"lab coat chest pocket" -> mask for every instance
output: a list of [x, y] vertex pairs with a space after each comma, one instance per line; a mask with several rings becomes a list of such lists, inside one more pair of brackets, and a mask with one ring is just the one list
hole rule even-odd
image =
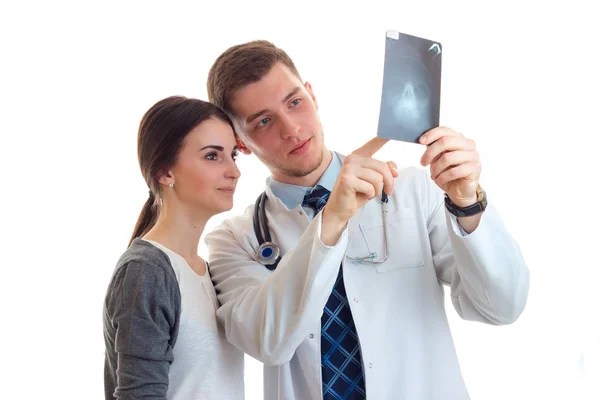
[[[424, 264], [423, 250], [421, 238], [421, 231], [418, 217], [417, 210], [410, 208], [402, 208], [394, 210], [390, 210], [387, 215], [388, 227], [388, 242], [389, 258], [383, 263], [374, 265], [378, 273], [384, 273], [401, 269], [414, 268], [422, 267]], [[357, 234], [364, 238], [365, 246], [367, 249], [366, 255], [370, 251], [376, 253], [378, 259], [382, 259], [385, 255], [385, 237], [384, 233], [383, 218], [374, 219], [374, 224], [365, 223]]]

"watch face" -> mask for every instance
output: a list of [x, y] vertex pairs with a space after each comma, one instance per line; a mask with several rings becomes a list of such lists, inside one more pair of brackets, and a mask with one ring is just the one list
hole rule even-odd
[[479, 202], [483, 200], [484, 196], [483, 190], [482, 190], [481, 186], [478, 186], [476, 190], [477, 197], [477, 201]]
[[487, 206], [487, 200], [485, 194], [485, 193], [481, 187], [482, 186], [478, 186], [477, 191], [477, 201], [482, 203], [482, 204], [484, 211]]

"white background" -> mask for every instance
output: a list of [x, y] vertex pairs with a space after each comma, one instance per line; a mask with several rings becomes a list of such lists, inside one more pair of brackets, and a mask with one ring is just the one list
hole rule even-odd
[[[393, 29], [442, 42], [444, 51], [442, 85], [441, 122], [477, 141], [483, 164], [482, 183], [522, 249], [531, 271], [531, 288], [527, 309], [512, 326], [496, 327], [461, 321], [448, 302], [448, 312], [466, 383], [473, 399], [600, 399], [600, 315], [597, 296], [598, 260], [598, 114], [600, 30], [590, 2], [497, 2], [365, 1], [358, 3], [301, 0], [293, 2], [191, 2], [2, 2], [0, 13], [0, 127], [2, 276], [0, 285], [3, 350], [2, 397], [13, 399], [103, 399], [103, 344], [101, 315], [104, 293], [116, 261], [125, 248], [147, 193], [136, 159], [136, 132], [142, 114], [158, 99], [176, 94], [206, 99], [205, 78], [214, 59], [229, 46], [255, 39], [269, 39], [290, 53], [304, 79], [311, 82], [318, 99], [328, 147], [347, 154], [375, 134], [380, 101], [386, 29]], [[268, 171], [253, 157], [240, 157], [242, 175], [232, 214], [240, 213], [258, 195]], [[375, 156], [402, 165], [418, 165], [422, 146], [393, 142]], [[262, 398], [261, 364], [247, 357], [247, 399]], [[211, 219], [208, 230], [231, 213]]]

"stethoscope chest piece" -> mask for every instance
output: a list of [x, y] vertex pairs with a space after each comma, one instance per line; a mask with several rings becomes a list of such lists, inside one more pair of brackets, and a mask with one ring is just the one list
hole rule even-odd
[[276, 267], [275, 263], [278, 259], [280, 254], [280, 250], [277, 245], [269, 241], [261, 244], [258, 248], [256, 253], [257, 255], [257, 261], [266, 266], [273, 271]]

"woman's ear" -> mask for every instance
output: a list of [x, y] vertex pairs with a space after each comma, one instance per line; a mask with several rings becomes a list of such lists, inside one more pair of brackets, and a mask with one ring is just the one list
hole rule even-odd
[[166, 172], [162, 171], [159, 171], [158, 176], [158, 180], [159, 184], [166, 186], [168, 186], [171, 184], [175, 185], [175, 180], [170, 170]]
[[244, 154], [246, 155], [250, 155], [252, 153], [250, 149], [245, 145], [241, 139], [237, 138], [236, 137], [236, 141], [238, 146], [238, 150]]

